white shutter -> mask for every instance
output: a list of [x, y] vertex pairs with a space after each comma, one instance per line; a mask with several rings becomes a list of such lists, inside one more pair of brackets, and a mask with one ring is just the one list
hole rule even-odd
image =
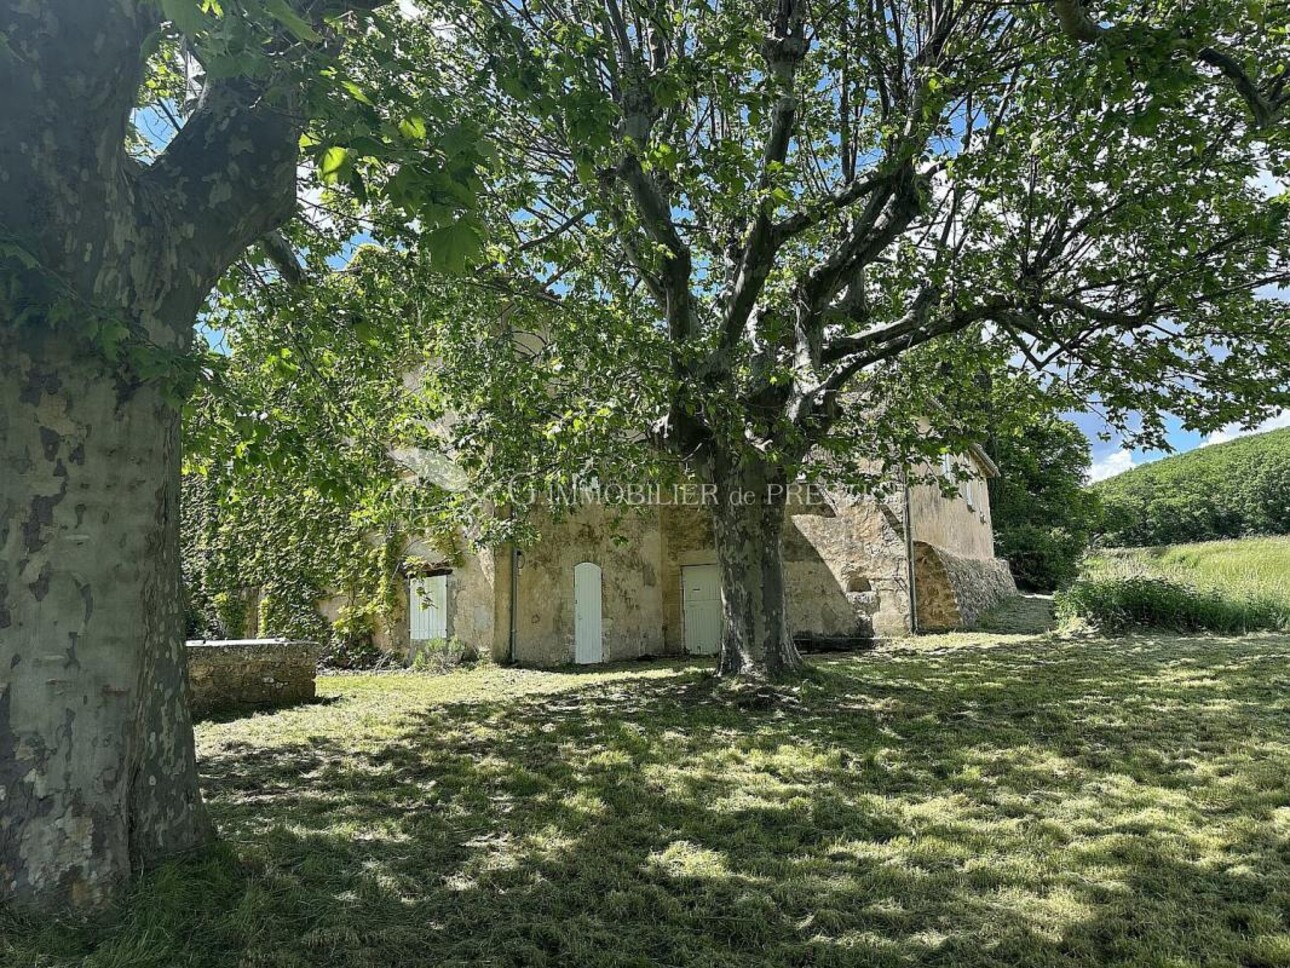
[[410, 637], [412, 641], [424, 641], [447, 638], [447, 575], [439, 575], [415, 580], [410, 583], [409, 595]]
[[602, 577], [600, 567], [593, 562], [582, 562], [575, 566], [574, 573], [575, 620], [575, 662], [581, 664], [591, 664], [604, 662], [602, 634], [602, 598], [601, 587]]

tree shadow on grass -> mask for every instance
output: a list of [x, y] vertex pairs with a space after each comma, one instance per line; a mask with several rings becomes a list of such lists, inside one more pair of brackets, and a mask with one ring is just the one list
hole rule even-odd
[[[1287, 965], [1290, 900], [1290, 715], [1287, 711], [1290, 639], [1238, 643], [1219, 640], [1037, 643], [993, 649], [901, 650], [823, 660], [785, 704], [749, 710], [693, 667], [653, 676], [577, 677], [566, 689], [442, 701], [418, 691], [374, 734], [343, 725], [366, 722], [368, 697], [354, 694], [271, 744], [227, 734], [208, 747], [201, 764], [211, 809], [238, 859], [233, 885], [228, 856], [214, 866], [222, 887], [200, 917], [179, 917], [161, 964], [348, 965]], [[98, 948], [102, 965], [145, 933], [146, 913]], [[198, 886], [213, 876], [207, 862], [188, 878]]]
[[193, 715], [193, 724], [210, 723], [229, 723], [255, 715], [267, 714], [303, 706], [328, 706], [339, 700], [338, 696], [316, 696], [304, 699], [296, 699], [267, 703], [231, 703]]

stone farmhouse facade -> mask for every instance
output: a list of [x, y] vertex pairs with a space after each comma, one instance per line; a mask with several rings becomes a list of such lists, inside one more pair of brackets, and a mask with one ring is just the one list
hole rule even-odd
[[[532, 545], [446, 554], [427, 543], [412, 543], [403, 610], [378, 637], [378, 644], [389, 652], [411, 654], [426, 640], [453, 638], [499, 660], [540, 667], [717, 652], [721, 629], [720, 591], [709, 510], [675, 501], [628, 509], [600, 504], [583, 505], [559, 519], [536, 521], [542, 539]], [[982, 612], [1016, 590], [1007, 563], [995, 557], [987, 480], [1000, 473], [984, 452], [976, 448], [954, 462], [970, 475], [949, 498], [936, 483], [915, 483], [886, 499], [815, 494], [811, 500], [790, 501], [783, 541], [789, 629], [804, 646], [854, 647], [881, 637], [972, 626]], [[323, 602], [324, 614], [334, 615], [342, 601]], [[948, 459], [941, 473], [952, 473]]]

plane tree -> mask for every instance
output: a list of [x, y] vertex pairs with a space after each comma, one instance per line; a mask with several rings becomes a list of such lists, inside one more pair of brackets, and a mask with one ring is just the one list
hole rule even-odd
[[1286, 9], [1278, 4], [1108, 4], [863, 0], [808, 4], [801, 0], [467, 0], [442, 6], [410, 55], [449, 64], [498, 153], [484, 192], [494, 221], [488, 245], [467, 253], [481, 276], [503, 276], [553, 302], [597, 300], [623, 324], [602, 354], [568, 358], [591, 369], [626, 351], [662, 361], [640, 378], [651, 391], [622, 419], [716, 492], [711, 509], [725, 610], [721, 673], [779, 674], [800, 665], [786, 625], [780, 543], [788, 485], [859, 452], [892, 474], [971, 435], [974, 415], [963, 407], [976, 374], [1002, 363], [1098, 404], [1135, 442], [1159, 443], [1169, 414], [1200, 430], [1284, 405], [1289, 358], [1285, 304], [1267, 294], [1286, 279], [1285, 165]]
[[[468, 200], [469, 180], [436, 149], [428, 109], [389, 94], [396, 121], [385, 122], [335, 64], [346, 35], [393, 39], [399, 28], [376, 0], [0, 0], [0, 303], [0, 690], [0, 902], [97, 908], [133, 871], [201, 844], [211, 835], [198, 792], [185, 677], [179, 550], [180, 405], [204, 365], [194, 346], [194, 323], [216, 281], [253, 246], [252, 263], [274, 262], [287, 275], [302, 272], [278, 229], [297, 212], [297, 169], [306, 162], [326, 177], [345, 169], [359, 151], [383, 156], [391, 173], [425, 200]], [[419, 211], [430, 230], [438, 215]]]

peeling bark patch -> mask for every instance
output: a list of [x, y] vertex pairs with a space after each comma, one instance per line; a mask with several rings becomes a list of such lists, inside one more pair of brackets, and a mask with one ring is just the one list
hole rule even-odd
[[61, 381], [55, 372], [33, 369], [29, 372], [27, 382], [20, 392], [20, 402], [33, 406], [39, 405], [42, 394], [57, 395], [62, 389]]
[[61, 435], [49, 428], [41, 427], [39, 432], [42, 448], [46, 461], [53, 461], [57, 455], [60, 446], [62, 441]]
[[52, 799], [40, 795], [30, 777], [48, 761], [48, 752], [40, 743], [21, 746], [17, 735], [11, 724], [11, 695], [9, 687], [0, 688], [0, 790], [4, 791], [5, 812], [0, 817], [0, 901], [22, 892], [28, 885], [28, 865], [25, 857], [21, 823], [13, 824], [9, 818], [19, 818], [24, 821], [48, 815], [52, 807]]
[[130, 401], [143, 385], [142, 381], [118, 373], [114, 379], [116, 403], [118, 411]]
[[33, 596], [37, 602], [41, 602], [47, 596], [52, 578], [52, 570], [51, 565], [47, 564], [42, 567], [35, 581], [31, 582], [28, 586]]
[[42, 531], [53, 524], [53, 510], [65, 497], [65, 483], [64, 489], [55, 495], [43, 495], [32, 497], [29, 515], [23, 526], [23, 540], [26, 550], [32, 554], [36, 553], [47, 543], [42, 537]]

